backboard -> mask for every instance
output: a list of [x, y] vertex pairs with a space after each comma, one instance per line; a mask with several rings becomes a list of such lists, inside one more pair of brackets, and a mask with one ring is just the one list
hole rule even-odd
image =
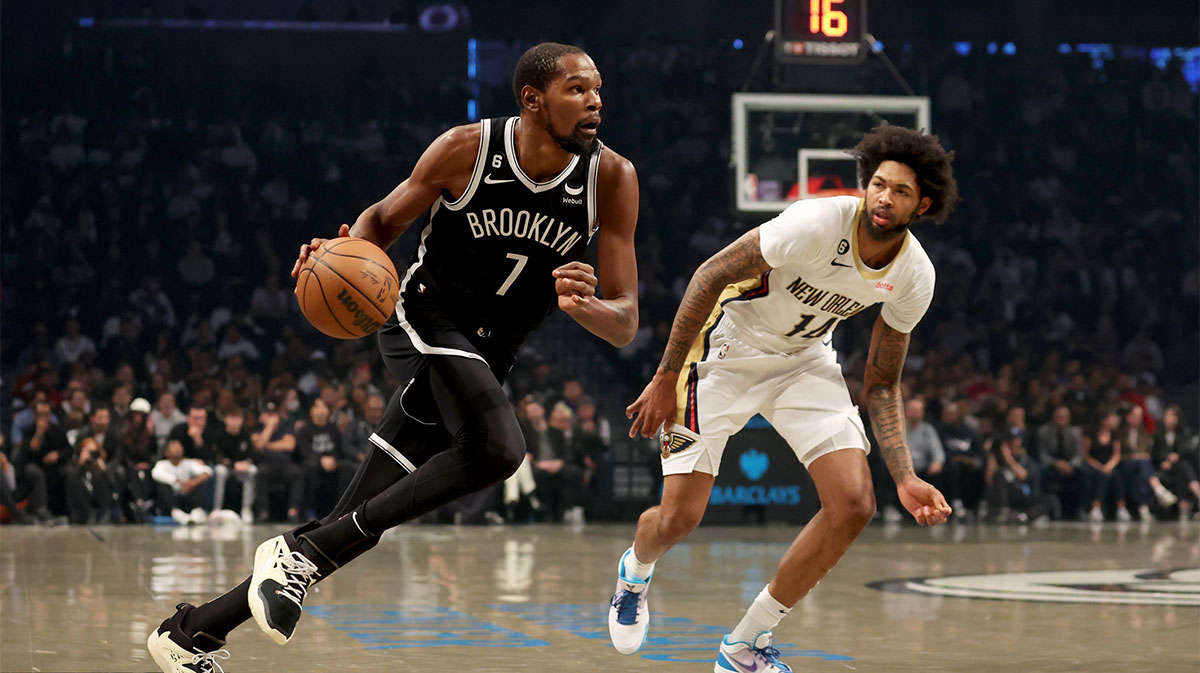
[[855, 160], [846, 152], [874, 127], [887, 124], [930, 130], [930, 103], [928, 97], [867, 96], [749, 93], [737, 93], [732, 96], [732, 158], [735, 169], [737, 210], [743, 214], [780, 212], [795, 200], [837, 194], [862, 194], [857, 182]]

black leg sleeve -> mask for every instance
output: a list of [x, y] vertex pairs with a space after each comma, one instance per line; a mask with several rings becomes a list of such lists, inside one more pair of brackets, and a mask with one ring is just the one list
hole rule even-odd
[[524, 439], [510, 404], [491, 370], [482, 361], [452, 356], [433, 358], [431, 388], [443, 425], [451, 436], [450, 448], [434, 455], [413, 472], [367, 500], [356, 517], [347, 516], [306, 535], [305, 540], [338, 566], [342, 552], [357, 545], [360, 539], [379, 536], [385, 530], [422, 515], [465, 495], [495, 484], [511, 475], [521, 463], [525, 452]]

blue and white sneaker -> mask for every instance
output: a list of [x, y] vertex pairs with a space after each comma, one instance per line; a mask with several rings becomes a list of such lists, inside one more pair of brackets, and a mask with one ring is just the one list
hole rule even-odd
[[743, 641], [730, 642], [728, 635], [723, 639], [714, 668], [714, 673], [792, 673], [792, 669], [779, 660], [780, 653], [773, 645], [773, 635], [770, 631], [760, 633], [751, 644]]
[[633, 654], [641, 648], [645, 640], [650, 620], [650, 614], [647, 601], [648, 589], [652, 576], [644, 579], [629, 579], [624, 569], [626, 557], [631, 553], [632, 549], [626, 551], [618, 565], [618, 581], [615, 593], [611, 600], [608, 621], [610, 637], [615, 649], [622, 654]]

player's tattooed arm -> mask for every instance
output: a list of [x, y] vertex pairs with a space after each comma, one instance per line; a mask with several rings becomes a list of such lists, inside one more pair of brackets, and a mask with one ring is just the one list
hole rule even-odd
[[727, 285], [762, 275], [771, 268], [763, 258], [760, 245], [759, 231], [757, 227], [742, 236], [702, 264], [692, 276], [675, 317], [660, 368], [668, 372], [678, 373], [682, 368], [692, 344], [711, 312], [720, 294]]
[[710, 314], [722, 291], [728, 284], [760, 276], [771, 269], [762, 256], [759, 238], [759, 229], [754, 228], [702, 264], [692, 276], [674, 320], [663, 357], [657, 372], [638, 398], [626, 410], [627, 417], [633, 420], [629, 433], [631, 438], [639, 434], [649, 438], [671, 423], [677, 409], [676, 384], [690, 348]]
[[890, 327], [881, 316], [875, 322], [868, 355], [864, 384], [869, 414], [876, 441], [887, 466], [895, 482], [899, 484], [914, 474], [912, 460], [906, 437], [900, 386], [901, 376], [909, 344], [909, 334], [900, 332]]

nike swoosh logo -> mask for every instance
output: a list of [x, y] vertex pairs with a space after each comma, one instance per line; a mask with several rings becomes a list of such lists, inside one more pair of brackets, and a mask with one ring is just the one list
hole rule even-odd
[[564, 184], [564, 191], [569, 195], [575, 196], [579, 195], [583, 192], [584, 188], [582, 185], [578, 187], [573, 187], [568, 184]]
[[497, 184], [514, 182], [516, 179], [496, 179], [492, 178], [491, 174], [487, 174], [484, 179], [484, 184]]
[[758, 670], [758, 666], [757, 661], [751, 662], [751, 664], [746, 664], [741, 661], [735, 660], [738, 665], [742, 668], [745, 673], [756, 673]]
[[851, 265], [840, 263], [838, 261], [834, 260], [830, 262], [832, 266], [851, 268]]

